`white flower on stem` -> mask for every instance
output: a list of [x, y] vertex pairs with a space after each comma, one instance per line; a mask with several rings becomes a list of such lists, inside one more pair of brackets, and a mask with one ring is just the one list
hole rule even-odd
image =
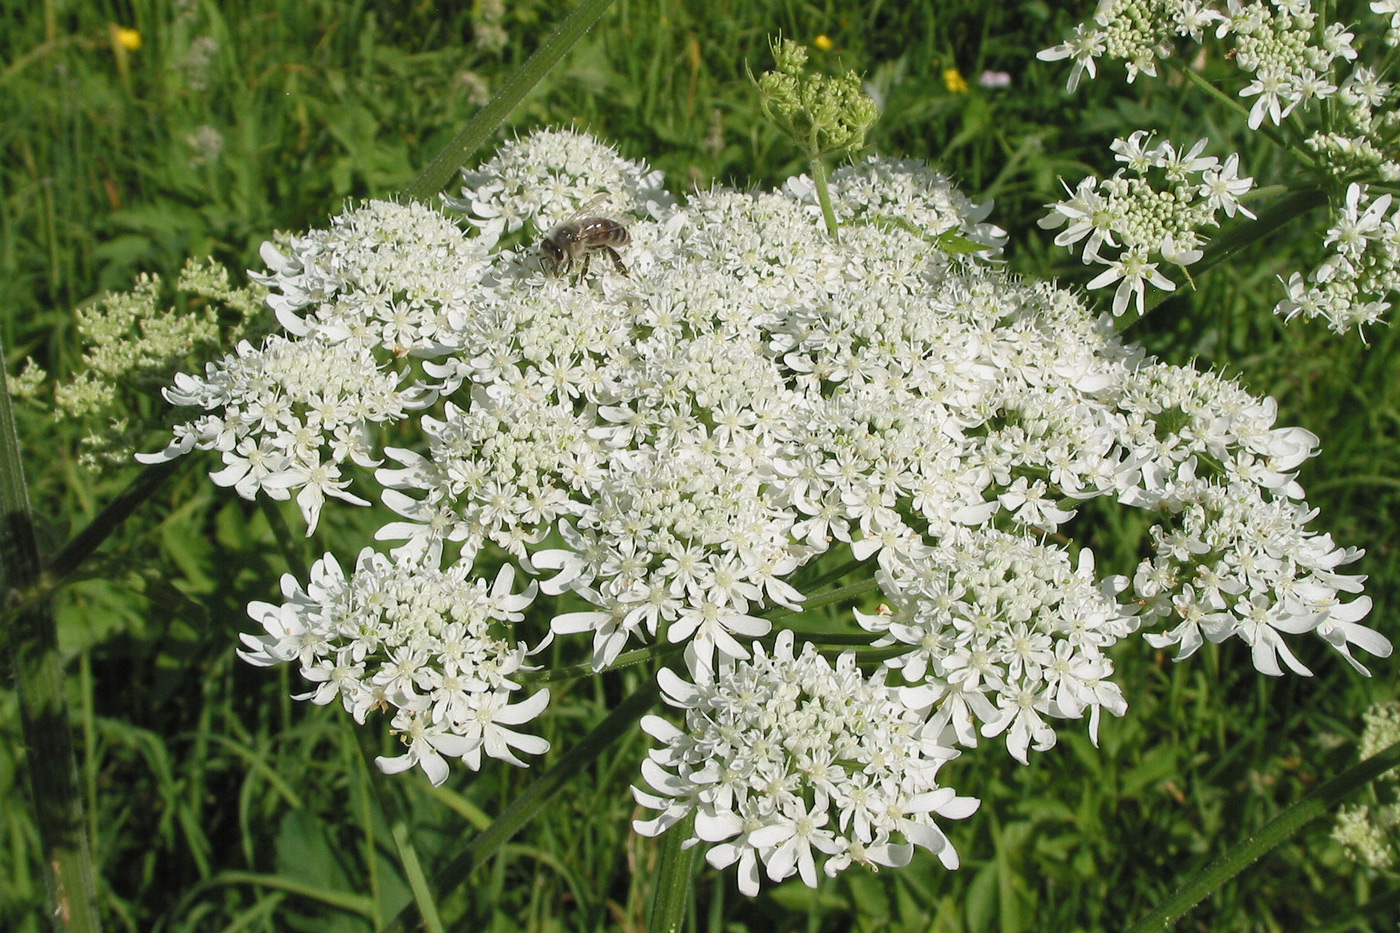
[[1239, 154], [1231, 153], [1220, 168], [1210, 167], [1203, 172], [1200, 193], [1206, 200], [1206, 207], [1213, 212], [1218, 209], [1223, 210], [1227, 216], [1232, 217], [1237, 213], [1254, 220], [1256, 216], [1239, 202], [1239, 197], [1253, 189], [1253, 179], [1249, 177], [1240, 178], [1238, 174], [1239, 164]]
[[474, 693], [468, 700], [469, 712], [459, 721], [462, 735], [472, 742], [470, 749], [460, 756], [472, 770], [479, 770], [483, 751], [490, 757], [521, 767], [528, 766], [515, 755], [512, 748], [529, 755], [539, 755], [549, 750], [551, 743], [539, 737], [525, 734], [504, 727], [523, 724], [537, 717], [548, 704], [550, 693], [548, 689], [541, 689], [528, 699], [514, 704], [510, 703], [510, 693], [505, 690]]
[[327, 495], [356, 505], [366, 506], [371, 503], [347, 491], [349, 480], [341, 478], [340, 470], [334, 463], [326, 464], [319, 463], [319, 455], [313, 452], [309, 460], [289, 462], [284, 468], [265, 476], [261, 485], [272, 490], [298, 489], [296, 501], [310, 532], [317, 526], [321, 509]]
[[1172, 290], [1176, 286], [1158, 271], [1156, 263], [1147, 261], [1145, 249], [1135, 248], [1127, 251], [1118, 259], [1110, 262], [1108, 268], [1089, 282], [1087, 288], [1102, 288], [1114, 282], [1120, 282], [1115, 292], [1112, 308], [1115, 317], [1120, 316], [1126, 311], [1130, 300], [1134, 303], [1136, 312], [1140, 317], [1145, 311], [1145, 291], [1147, 283], [1164, 290]]
[[1054, 732], [1042, 718], [1042, 714], [1050, 714], [1051, 700], [1048, 690], [1036, 692], [1027, 688], [1013, 693], [1004, 693], [999, 698], [1000, 712], [996, 718], [982, 727], [981, 732], [984, 737], [995, 737], [1005, 733], [1008, 752], [1018, 761], [1024, 764], [1028, 762], [1027, 751], [1032, 747], [1037, 751], [1043, 751], [1055, 746]]
[[723, 658], [736, 660], [749, 657], [748, 650], [733, 636], [740, 635], [747, 639], [762, 637], [771, 630], [771, 622], [715, 603], [703, 597], [697, 606], [682, 608], [667, 632], [667, 639], [673, 643], [686, 642], [686, 660], [693, 666], [709, 668], [713, 665], [716, 651]]
[[1380, 231], [1382, 222], [1392, 203], [1392, 195], [1385, 194], [1372, 200], [1362, 210], [1360, 201], [1367, 193], [1365, 186], [1353, 183], [1348, 187], [1340, 214], [1333, 226], [1329, 230], [1325, 240], [1326, 245], [1337, 247], [1337, 252], [1344, 256], [1356, 256], [1363, 252], [1367, 241]]
[[760, 850], [771, 849], [771, 853], [765, 859], [769, 879], [777, 883], [797, 872], [804, 883], [813, 888], [817, 886], [816, 864], [813, 850], [829, 855], [838, 851], [834, 832], [822, 828], [829, 820], [824, 802], [814, 802], [809, 809], [799, 802], [790, 801], [785, 803], [781, 811], [761, 828], [749, 834], [749, 844]]
[[1127, 139], [1117, 138], [1110, 144], [1110, 150], [1114, 155], [1115, 160], [1124, 163], [1129, 170], [1140, 175], [1146, 174], [1149, 169], [1160, 165], [1160, 147], [1147, 148], [1145, 144], [1151, 140], [1151, 133], [1145, 130], [1136, 130]]
[[1097, 261], [1102, 246], [1117, 247], [1118, 243], [1113, 236], [1113, 228], [1119, 217], [1112, 205], [1096, 191], [1097, 183], [1094, 178], [1086, 178], [1072, 191], [1066, 186], [1071, 195], [1070, 199], [1050, 206], [1053, 212], [1037, 221], [1040, 226], [1047, 229], [1055, 229], [1069, 221], [1068, 226], [1056, 236], [1054, 241], [1057, 246], [1070, 246], [1088, 237], [1082, 251], [1085, 262]]
[[385, 774], [395, 774], [420, 766], [433, 785], [438, 786], [445, 782], [450, 772], [446, 758], [460, 758], [471, 753], [475, 746], [469, 738], [450, 732], [445, 724], [434, 724], [403, 709], [394, 717], [393, 726], [408, 750], [400, 756], [376, 756], [375, 763]]
[[1087, 73], [1092, 80], [1096, 75], [1096, 59], [1105, 53], [1105, 41], [1103, 36], [1098, 30], [1091, 30], [1083, 23], [1077, 24], [1071, 37], [1062, 44], [1037, 52], [1037, 58], [1043, 61], [1057, 61], [1072, 58], [1074, 65], [1067, 82], [1067, 90], [1071, 93], [1075, 91], [1083, 75]]
[[1061, 509], [1046, 497], [1047, 487], [1043, 481], [1038, 480], [1032, 483], [1025, 477], [1017, 477], [1007, 491], [998, 497], [1003, 508], [1010, 512], [1017, 523], [1052, 532], [1060, 525], [1072, 518], [1074, 514], [1071, 510]]

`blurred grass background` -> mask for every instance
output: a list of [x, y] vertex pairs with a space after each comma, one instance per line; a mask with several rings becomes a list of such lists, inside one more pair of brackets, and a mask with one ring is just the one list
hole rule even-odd
[[[27, 355], [61, 378], [81, 363], [73, 310], [149, 271], [172, 279], [186, 256], [210, 255], [236, 269], [257, 267], [256, 247], [274, 230], [320, 225], [348, 199], [388, 195], [403, 188], [561, 17], [560, 5], [537, 0], [503, 3], [139, 0], [0, 0], [0, 326], [11, 374]], [[213, 490], [193, 461], [105, 549], [58, 603], [90, 823], [111, 929], [144, 930], [371, 930], [407, 897], [344, 715], [292, 701], [288, 673], [253, 669], [232, 656], [249, 599], [271, 599], [284, 566], [256, 509]], [[1238, 150], [1260, 184], [1295, 181], [1289, 162], [1229, 114], [1160, 80], [1126, 85], [1118, 68], [1066, 95], [1067, 68], [1036, 61], [1035, 52], [1060, 41], [1095, 4], [754, 0], [622, 0], [512, 116], [502, 136], [545, 124], [576, 124], [666, 171], [675, 191], [706, 185], [770, 186], [803, 167], [761, 118], [744, 69], [764, 70], [774, 33], [810, 44], [821, 67], [859, 70], [886, 104], [871, 149], [935, 162], [977, 199], [995, 198], [1014, 272], [1083, 283], [1089, 274], [1033, 224], [1065, 179], [1112, 171], [1108, 142], [1143, 127], [1185, 144], [1209, 134], [1215, 156]], [[954, 763], [945, 777], [985, 802], [976, 817], [949, 829], [964, 866], [950, 875], [930, 859], [876, 876], [853, 871], [813, 892], [794, 881], [744, 900], [728, 876], [704, 869], [697, 883], [695, 930], [1115, 930], [1157, 903], [1203, 856], [1223, 849], [1348, 763], [1366, 703], [1395, 696], [1395, 664], [1378, 660], [1368, 682], [1312, 643], [1300, 654], [1318, 677], [1269, 679], [1255, 673], [1242, 646], [1208, 647], [1182, 666], [1136, 641], [1115, 656], [1131, 707], [1126, 719], [1105, 721], [1099, 750], [1071, 723], [1057, 748], [1022, 768], [995, 749]], [[1178, 313], [1137, 324], [1132, 335], [1166, 360], [1218, 368], [1280, 401], [1280, 424], [1301, 424], [1321, 436], [1323, 453], [1302, 472], [1321, 528], [1369, 553], [1353, 570], [1370, 574], [1371, 624], [1397, 640], [1397, 344], [1391, 328], [1339, 339], [1317, 325], [1282, 325], [1269, 311], [1281, 293], [1277, 277], [1316, 261], [1322, 212], [1201, 277]], [[639, 737], [607, 757], [442, 907], [460, 930], [641, 930], [653, 843], [629, 836], [630, 784], [644, 747]], [[1385, 888], [1346, 866], [1321, 823], [1268, 857], [1188, 918], [1183, 930], [1294, 930], [1324, 925]], [[84, 524], [135, 471], [92, 477], [75, 464], [79, 426], [59, 423], [40, 405], [18, 412], [35, 510], [51, 549]], [[44, 929], [36, 836], [27, 811], [14, 694], [0, 693], [0, 879], [0, 930]], [[491, 764], [435, 790], [417, 776], [394, 782], [430, 868], [447, 860], [534, 775]], [[623, 680], [560, 689], [545, 736], [565, 748], [628, 690]], [[351, 557], [371, 527], [364, 513], [330, 515], [304, 551]], [[1140, 526], [1106, 512], [1090, 540], [1105, 567], [1128, 569]], [[983, 71], [1006, 72], [1009, 87], [980, 87]], [[1229, 63], [1204, 60], [1206, 75], [1236, 76]]]

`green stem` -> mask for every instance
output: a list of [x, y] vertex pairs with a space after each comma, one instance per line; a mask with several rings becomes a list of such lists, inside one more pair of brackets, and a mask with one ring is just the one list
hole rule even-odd
[[300, 581], [308, 581], [309, 571], [305, 561], [298, 549], [293, 536], [281, 512], [273, 501], [266, 496], [260, 494], [257, 498], [257, 503], [271, 530], [279, 550], [291, 573]]
[[72, 572], [105, 541], [136, 508], [150, 498], [159, 486], [185, 462], [186, 457], [178, 457], [172, 460], [147, 466], [84, 528], [76, 535], [55, 555], [46, 568], [46, 577], [52, 577], [57, 582]]
[[6, 600], [0, 602], [0, 622], [8, 622], [12, 616], [29, 610], [50, 598], [97, 548], [145, 501], [151, 496], [161, 483], [179, 467], [185, 458], [176, 459], [147, 467], [86, 526], [66, 544], [26, 586], [12, 588]]
[[[1178, 73], [1209, 95], [1248, 121], [1249, 109], [1243, 106], [1237, 99], [1226, 94], [1190, 67], [1177, 67]], [[1260, 123], [1256, 132], [1260, 132], [1281, 148], [1286, 150], [1301, 162], [1313, 169], [1318, 169], [1318, 162], [1315, 156], [1300, 146], [1292, 144], [1280, 133], [1279, 128], [1266, 121]]]
[[662, 836], [660, 860], [654, 882], [650, 915], [646, 929], [651, 933], [678, 933], [685, 918], [692, 882], [695, 857], [698, 847], [683, 848], [684, 843], [693, 835], [694, 811], [669, 828]]
[[1166, 929], [1194, 906], [1254, 861], [1296, 833], [1311, 820], [1329, 813], [1338, 803], [1382, 774], [1400, 764], [1400, 741], [1325, 783], [1286, 809], [1257, 832], [1190, 877], [1173, 897], [1128, 929], [1127, 933], [1149, 933]]
[[[10, 655], [12, 676], [17, 690], [30, 791], [41, 847], [49, 916], [57, 929], [94, 932], [100, 929], [95, 878], [73, 748], [62, 662], [51, 605], [46, 599], [33, 602], [13, 615], [6, 653]], [[40, 561], [10, 398], [0, 371], [0, 604], [10, 603], [16, 594], [34, 588], [40, 576]]]
[[[634, 726], [656, 701], [659, 690], [654, 679], [649, 679], [635, 692], [624, 700], [591, 732], [561, 757], [557, 764], [514, 799], [489, 827], [473, 839], [463, 852], [434, 878], [433, 887], [440, 897], [464, 884], [475, 869], [540, 812], [552, 797], [567, 784], [574, 780], [616, 741], [633, 730]], [[408, 904], [380, 933], [407, 933], [411, 928], [413, 907]]]
[[828, 173], [825, 163], [820, 155], [813, 155], [810, 161], [810, 168], [815, 184], [819, 202], [821, 206], [828, 233], [834, 241], [838, 239], [838, 225], [829, 194]]
[[595, 23], [613, 0], [581, 0], [522, 66], [514, 72], [498, 92], [468, 123], [464, 128], [427, 166], [418, 177], [404, 192], [404, 198], [422, 200], [435, 196], [470, 155], [476, 151], [545, 75]]

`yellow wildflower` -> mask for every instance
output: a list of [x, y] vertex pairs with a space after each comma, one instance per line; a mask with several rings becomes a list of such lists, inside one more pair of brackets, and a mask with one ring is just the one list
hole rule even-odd
[[113, 42], [129, 51], [136, 51], [140, 49], [142, 44], [142, 37], [139, 30], [123, 27], [113, 23], [110, 27]]

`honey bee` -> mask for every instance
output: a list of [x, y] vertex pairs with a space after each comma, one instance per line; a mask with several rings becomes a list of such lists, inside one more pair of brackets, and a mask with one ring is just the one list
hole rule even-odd
[[619, 273], [626, 276], [627, 270], [616, 249], [630, 243], [630, 235], [623, 223], [599, 216], [588, 216], [569, 220], [555, 226], [539, 245], [550, 274], [558, 276], [567, 274], [576, 260], [580, 260], [580, 281], [586, 276], [591, 254], [600, 251], [607, 253]]

